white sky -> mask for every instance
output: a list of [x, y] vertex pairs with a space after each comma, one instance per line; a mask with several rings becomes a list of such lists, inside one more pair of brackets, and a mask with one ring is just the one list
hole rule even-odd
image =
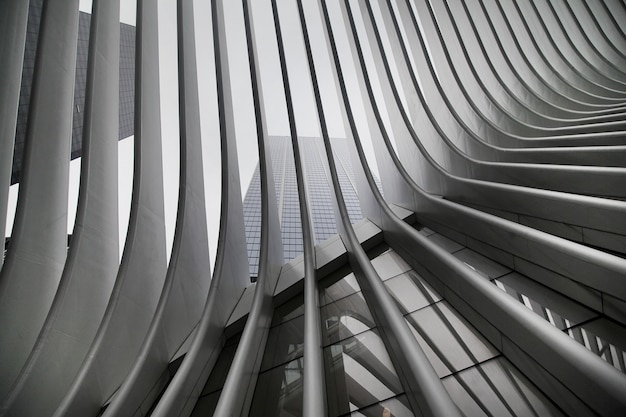
[[[220, 153], [213, 55], [210, 2], [194, 0], [201, 121], [207, 202], [208, 229], [211, 261], [215, 258], [220, 209], [219, 200], [214, 197], [220, 193]], [[163, 157], [166, 203], [166, 230], [169, 254], [173, 239], [177, 202], [179, 167], [176, 20], [176, 0], [159, 0], [159, 29]], [[258, 152], [241, 1], [223, 1], [229, 33], [227, 41], [240, 170], [243, 197], [258, 162]], [[253, 1], [253, 14], [269, 135], [289, 135], [282, 82], [270, 0]], [[317, 117], [295, 2], [288, 0], [279, 0], [279, 11], [288, 62], [288, 68], [299, 136], [320, 136]], [[340, 116], [338, 98], [333, 81], [318, 9], [305, 2], [310, 36], [331, 136], [344, 137], [343, 123]], [[119, 143], [120, 201], [120, 240], [122, 249], [128, 223], [132, 185], [133, 143], [130, 138]], [[80, 171], [80, 159], [71, 162], [68, 234], [72, 231], [76, 209]], [[121, 0], [120, 22], [134, 25], [136, 17], [135, 0]], [[11, 186], [7, 234], [11, 232], [18, 186]], [[342, 63], [351, 65], [345, 74], [348, 85], [356, 85], [350, 58], [342, 56]], [[363, 109], [357, 106], [353, 109], [359, 126], [366, 126]], [[80, 11], [91, 12], [91, 0], [80, 0]], [[345, 43], [345, 31], [335, 34], [340, 45]], [[366, 150], [373, 160], [373, 152], [370, 145]]]

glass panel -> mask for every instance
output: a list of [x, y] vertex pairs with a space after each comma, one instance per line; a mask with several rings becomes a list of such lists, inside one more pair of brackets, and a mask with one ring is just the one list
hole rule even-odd
[[560, 294], [542, 285], [515, 272], [496, 280], [493, 282], [501, 289], [523, 304], [532, 311], [546, 320], [559, 329], [563, 330], [580, 323], [591, 319], [597, 316], [595, 312]]
[[562, 416], [563, 414], [506, 359], [499, 357], [442, 379], [443, 383], [451, 397], [467, 417], [491, 415], [496, 416]]
[[241, 333], [240, 333], [227, 340], [218, 358], [201, 394], [201, 396], [208, 394], [221, 389], [223, 386], [237, 349]]
[[256, 388], [251, 407], [250, 416], [257, 416], [261, 417], [272, 416], [302, 416], [302, 392], [303, 358], [298, 359], [267, 371], [260, 374], [257, 383]]
[[214, 367], [210, 374], [197, 402], [192, 413], [192, 417], [201, 416], [212, 415], [215, 408], [236, 352], [241, 335], [241, 332], [227, 340], [219, 355]]
[[304, 169], [306, 173], [305, 179], [307, 184], [306, 191], [310, 205], [311, 217], [314, 235], [315, 244], [319, 244], [337, 233], [336, 223], [332, 201], [333, 201], [330, 185], [327, 174], [328, 168], [323, 140], [321, 137], [299, 137], [300, 154], [304, 164]]
[[431, 235], [436, 233], [436, 232], [429, 228], [422, 225], [420, 229], [418, 226], [416, 226], [421, 234], [427, 237]]
[[395, 252], [391, 250], [389, 250], [370, 261], [382, 280], [385, 280], [398, 275], [411, 269], [411, 267]]
[[412, 417], [414, 416], [409, 405], [408, 400], [405, 395], [403, 395], [386, 400], [372, 406], [367, 407], [351, 414], [351, 416], [356, 417]]
[[258, 164], [247, 190], [243, 204], [244, 225], [247, 244], [247, 248], [249, 264], [249, 272], [252, 277], [258, 277], [258, 272], [261, 236], [261, 207], [262, 203], [260, 170]]
[[567, 332], [569, 336], [576, 340], [587, 348], [622, 372], [626, 374], [626, 332], [624, 327], [609, 320], [601, 318], [570, 329]]
[[433, 290], [415, 271], [410, 271], [385, 281], [385, 283], [391, 294], [399, 304], [402, 312], [406, 314], [429, 305], [441, 299], [438, 293]]
[[439, 377], [443, 377], [455, 371], [466, 368], [495, 356], [498, 355], [498, 351], [472, 327], [465, 319], [460, 316], [445, 302], [441, 301], [429, 307], [424, 308], [406, 316], [414, 335], [432, 364]]
[[429, 236], [428, 237], [431, 241], [435, 243], [443, 249], [451, 253], [457, 252], [465, 247], [464, 246], [440, 234], [436, 233]]
[[375, 323], [361, 292], [359, 292], [322, 307], [321, 307], [322, 333], [322, 341], [324, 346], [352, 336], [374, 327]]
[[[272, 154], [272, 160], [273, 172], [277, 174], [274, 178], [276, 189], [276, 194], [278, 207], [282, 209], [279, 215], [281, 227], [284, 257], [285, 262], [288, 262], [300, 255], [303, 251], [302, 230], [301, 226], [299, 200], [297, 188], [294, 160], [291, 141], [291, 137], [281, 137], [277, 136], [270, 139], [269, 142]], [[278, 178], [278, 173], [282, 173], [282, 178]]]
[[511, 271], [510, 269], [469, 249], [466, 248], [454, 253], [455, 257], [462, 261], [472, 269], [491, 279], [503, 276]]
[[303, 298], [303, 294], [301, 293], [287, 302], [275, 308], [274, 314], [272, 322], [272, 326], [276, 326], [304, 314]]
[[[331, 142], [339, 182], [351, 224], [353, 224], [359, 221], [363, 218], [355, 182], [355, 176], [352, 167], [352, 161], [350, 153], [348, 140], [344, 138], [334, 137]], [[372, 152], [365, 151], [368, 162]], [[378, 184], [378, 173], [374, 172], [374, 179]], [[377, 164], [373, 163], [374, 167]]]
[[320, 289], [320, 304], [322, 306], [354, 293], [360, 291], [360, 287], [353, 272], [340, 279], [340, 280]]
[[269, 333], [264, 355], [261, 366], [261, 371], [265, 370], [281, 363], [287, 362], [303, 355], [304, 329], [304, 316], [300, 316], [283, 324], [272, 328]]
[[191, 417], [204, 417], [213, 415], [219, 399], [222, 390], [220, 390], [199, 398], [192, 412]]
[[324, 349], [324, 353], [328, 398], [329, 416], [336, 416], [354, 411], [394, 396], [402, 392], [402, 388], [392, 363], [381, 339], [376, 331], [367, 331]]

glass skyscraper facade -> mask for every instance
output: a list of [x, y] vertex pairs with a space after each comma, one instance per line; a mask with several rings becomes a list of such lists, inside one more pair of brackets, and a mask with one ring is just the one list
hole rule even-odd
[[[285, 261], [288, 262], [303, 253], [302, 235], [293, 151], [290, 136], [270, 136], [269, 141], [272, 157], [272, 161]], [[333, 197], [323, 141], [321, 137], [298, 137], [304, 162], [304, 169], [307, 195], [311, 205], [311, 213], [315, 243], [319, 244], [337, 233], [336, 219], [332, 202]], [[244, 218], [251, 278], [255, 280], [258, 273], [261, 221], [261, 205], [260, 172], [257, 166], [244, 199]], [[347, 140], [343, 138], [331, 138], [333, 148], [338, 169], [339, 180], [351, 223], [361, 220], [362, 216], [349, 154]]]

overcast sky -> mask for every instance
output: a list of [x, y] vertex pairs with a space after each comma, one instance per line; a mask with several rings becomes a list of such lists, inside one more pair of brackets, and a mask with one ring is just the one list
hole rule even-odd
[[[194, 1], [201, 121], [207, 202], [207, 213], [211, 260], [214, 261], [219, 223], [220, 201], [214, 197], [220, 193], [220, 151], [213, 57], [210, 1]], [[166, 229], [169, 253], [173, 239], [177, 202], [179, 166], [179, 151], [176, 28], [176, 0], [159, 0], [159, 36], [162, 128], [166, 205]], [[243, 197], [258, 162], [258, 152], [241, 1], [225, 0], [224, 5], [228, 32], [227, 41], [240, 170]], [[252, 1], [256, 42], [258, 49], [269, 135], [290, 135], [288, 125], [270, 0]], [[295, 2], [291, 0], [278, 1], [298, 131], [300, 136], [320, 136], [319, 127]], [[316, 2], [304, 1], [310, 36], [331, 137], [345, 137], [329, 60]], [[133, 137], [120, 142], [120, 231], [122, 246], [128, 223], [132, 185]], [[71, 163], [71, 175], [68, 223], [68, 233], [72, 232], [76, 208], [80, 170], [80, 159]], [[136, 15], [136, 0], [121, 0], [120, 22], [135, 25]], [[11, 192], [7, 233], [10, 233], [18, 189], [14, 185]], [[358, 125], [366, 126], [362, 108], [355, 106], [354, 110]], [[350, 71], [344, 68], [347, 82], [354, 94], [355, 80]], [[80, 0], [80, 11], [91, 13], [91, 0]], [[345, 32], [336, 32], [339, 47], [346, 44]], [[373, 161], [373, 152], [369, 145], [366, 150]], [[342, 62], [351, 63], [349, 57], [342, 57]], [[331, 12], [338, 6], [330, 1]], [[366, 131], [361, 134], [368, 144]]]

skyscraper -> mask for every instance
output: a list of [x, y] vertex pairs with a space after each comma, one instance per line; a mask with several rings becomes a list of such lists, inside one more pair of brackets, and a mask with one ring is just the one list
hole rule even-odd
[[[626, 411], [626, 9], [620, 3], [600, 0], [564, 1], [447, 0], [241, 1], [241, 33], [245, 33], [247, 70], [228, 64], [237, 21], [223, 8], [234, 3], [212, 0], [209, 15], [197, 11], [204, 3], [178, 0], [177, 27], [180, 146], [180, 178], [175, 238], [169, 261], [166, 256], [160, 104], [158, 1], [138, 0], [136, 48], [134, 190], [124, 255], [118, 263], [116, 177], [119, 103], [119, 1], [94, 0], [85, 99], [82, 177], [75, 232], [67, 250], [67, 189], [79, 22], [78, 1], [49, 0], [44, 2], [26, 133], [22, 180], [12, 241], [0, 274], [0, 415], [15, 416], [385, 416], [619, 416]], [[12, 140], [19, 102], [19, 82], [27, 32], [26, 6], [22, 0], [0, 1], [0, 125], [2, 150]], [[246, 226], [239, 174], [236, 123], [242, 123], [231, 83], [243, 70], [250, 79], [249, 95], [259, 152], [258, 172], [248, 202], [261, 204]], [[217, 134], [208, 139], [201, 128], [198, 56], [210, 43], [197, 37], [195, 24], [211, 24]], [[205, 196], [203, 145], [219, 145], [221, 188]], [[220, 201], [219, 237], [214, 271], [209, 258], [205, 197]], [[307, 83], [312, 110], [304, 116], [319, 128], [319, 138], [305, 138], [295, 104], [304, 90], [297, 83]], [[270, 109], [288, 122], [289, 137], [271, 137]], [[339, 121], [345, 132], [346, 153], [329, 132], [330, 121]], [[280, 83], [268, 83], [260, 67], [271, 64]], [[362, 219], [354, 222], [353, 196], [358, 198]], [[10, 155], [0, 152], [0, 169], [10, 163]], [[375, 158], [366, 158], [366, 142], [370, 141]], [[376, 163], [383, 194], [370, 167]], [[251, 265], [256, 269], [257, 282], [250, 283]]]
[[[268, 139], [271, 151], [275, 185], [283, 245], [284, 258], [287, 263], [303, 253], [303, 246], [293, 152], [290, 137], [272, 136]], [[318, 137], [300, 137], [306, 173], [307, 195], [312, 204], [311, 211], [316, 245], [337, 234], [337, 222], [332, 204], [332, 185], [325, 160], [322, 138]], [[257, 166], [246, 194], [243, 205], [250, 273], [254, 281], [258, 273], [261, 224], [261, 199], [260, 170]], [[339, 168], [339, 178], [352, 224], [362, 219], [346, 138], [333, 138], [332, 141]]]

